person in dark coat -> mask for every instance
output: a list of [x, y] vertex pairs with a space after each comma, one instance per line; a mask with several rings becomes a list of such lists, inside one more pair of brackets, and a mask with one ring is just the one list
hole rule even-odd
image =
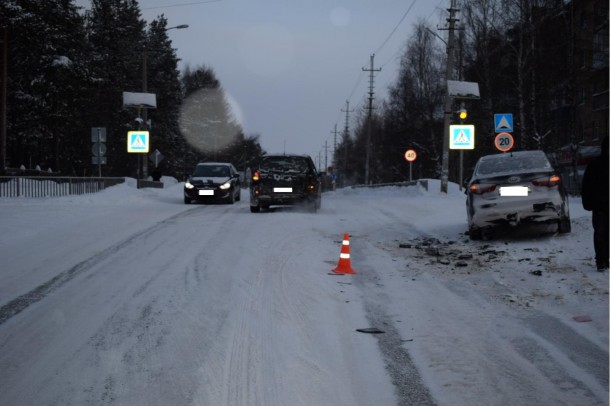
[[590, 162], [585, 171], [582, 182], [582, 203], [585, 210], [592, 211], [592, 220], [594, 231], [594, 245], [596, 260], [597, 270], [601, 272], [608, 269], [609, 265], [609, 151], [608, 136], [606, 136], [602, 142], [601, 151], [601, 155]]

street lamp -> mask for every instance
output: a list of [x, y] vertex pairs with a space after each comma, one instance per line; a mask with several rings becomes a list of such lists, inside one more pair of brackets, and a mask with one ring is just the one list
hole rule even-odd
[[[142, 92], [147, 94], [147, 49], [145, 45], [143, 53], [143, 60], [142, 83]], [[146, 179], [148, 175], [148, 164], [145, 156], [142, 163], [142, 179]], [[147, 128], [148, 124], [147, 114], [147, 110], [148, 109], [144, 108], [142, 114], [142, 121], [145, 128]], [[190, 26], [186, 24], [182, 24], [176, 26], [165, 28], [164, 32], [166, 32], [172, 29], [184, 29]]]
[[3, 31], [2, 48], [2, 81], [1, 94], [0, 125], [0, 173], [4, 173], [7, 165], [6, 160], [6, 141], [7, 101], [7, 80], [8, 76], [7, 72], [8, 68], [8, 57], [7, 59], [8, 51], [8, 29], [5, 27]]

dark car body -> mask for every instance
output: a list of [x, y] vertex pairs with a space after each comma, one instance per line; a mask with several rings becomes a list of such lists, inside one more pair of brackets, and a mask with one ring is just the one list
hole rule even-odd
[[257, 165], [251, 171], [250, 206], [251, 212], [258, 212], [262, 209], [266, 209], [274, 205], [294, 205], [303, 204], [311, 211], [316, 212], [321, 206], [321, 182], [314, 164], [310, 156], [304, 155], [268, 155], [261, 158]]
[[557, 223], [559, 233], [566, 233], [571, 231], [568, 199], [559, 174], [552, 166], [543, 151], [535, 150], [489, 155], [481, 157], [477, 163], [466, 190], [467, 197], [466, 201], [469, 233], [471, 239], [479, 239], [488, 231], [495, 227], [506, 225], [513, 226], [522, 223]]
[[198, 163], [193, 173], [186, 181], [184, 187], [184, 203], [190, 205], [191, 201], [210, 202], [224, 202], [232, 204], [236, 201], [240, 200], [241, 186], [239, 174], [233, 165], [229, 163], [219, 162]]

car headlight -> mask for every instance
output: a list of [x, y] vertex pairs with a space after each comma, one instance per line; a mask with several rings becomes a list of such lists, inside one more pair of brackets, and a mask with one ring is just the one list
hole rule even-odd
[[189, 181], [186, 181], [184, 186], [186, 187], [184, 188], [190, 189], [194, 188], [194, 184], [193, 186]]
[[223, 184], [218, 188], [225, 190], [230, 188], [231, 187], [231, 183], [229, 182], [227, 182]]

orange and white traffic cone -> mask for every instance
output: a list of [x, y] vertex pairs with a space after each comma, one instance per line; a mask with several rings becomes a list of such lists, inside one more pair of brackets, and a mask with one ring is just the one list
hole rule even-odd
[[340, 256], [337, 268], [331, 270], [335, 273], [340, 274], [357, 274], [351, 267], [350, 254], [350, 248], [349, 237], [348, 233], [345, 233], [343, 238]]

